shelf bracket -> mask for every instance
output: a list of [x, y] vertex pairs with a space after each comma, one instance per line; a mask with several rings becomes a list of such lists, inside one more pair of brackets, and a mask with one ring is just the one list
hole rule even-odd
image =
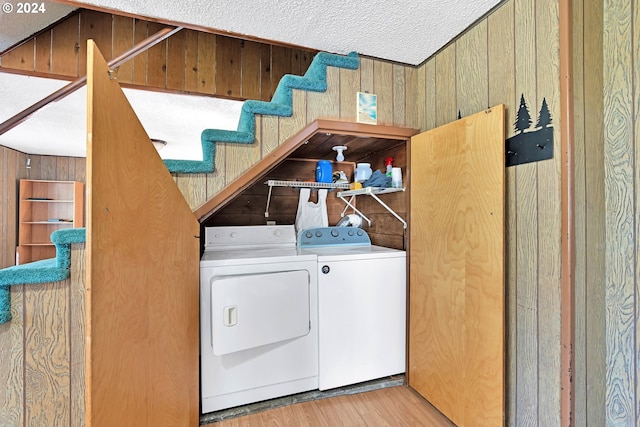
[[[347, 205], [351, 207], [364, 217], [364, 215], [353, 206], [351, 202], [346, 200], [343, 196], [351, 196], [351, 200], [357, 195], [367, 195], [372, 197], [391, 214], [402, 223], [405, 230], [407, 229], [407, 222], [394, 211], [377, 196], [377, 194], [382, 194], [400, 191], [405, 191], [405, 188], [384, 188], [367, 187], [360, 189], [341, 192], [338, 192], [337, 196], [344, 201]], [[370, 226], [371, 225], [371, 221], [365, 217]]]
[[341, 214], [341, 217], [344, 217], [345, 215], [346, 210], [350, 207], [364, 219], [366, 220], [369, 226], [371, 226], [371, 220], [353, 205], [352, 202], [355, 196], [353, 195], [351, 196], [349, 200], [345, 199], [342, 195], [338, 194], [338, 196], [346, 205]]
[[403, 229], [407, 229], [407, 222], [394, 211], [379, 198], [376, 194], [372, 193], [368, 194], [375, 199], [380, 204], [390, 213], [403, 224]]
[[267, 218], [269, 217], [269, 208], [272, 191], [273, 186], [271, 185], [269, 185], [268, 195], [266, 205], [264, 216]]

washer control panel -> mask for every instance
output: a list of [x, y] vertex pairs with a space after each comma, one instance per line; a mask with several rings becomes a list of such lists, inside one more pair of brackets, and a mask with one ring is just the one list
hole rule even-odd
[[371, 245], [371, 241], [367, 233], [363, 229], [351, 227], [321, 227], [302, 230], [298, 236], [298, 248], [305, 248], [346, 245], [353, 245], [366, 246]]

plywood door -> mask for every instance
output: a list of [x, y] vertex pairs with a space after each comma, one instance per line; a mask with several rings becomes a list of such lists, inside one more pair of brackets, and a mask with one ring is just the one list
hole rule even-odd
[[459, 426], [500, 426], [504, 424], [504, 213], [504, 143], [504, 106], [501, 105], [413, 137], [410, 144], [410, 187], [411, 195], [410, 224], [410, 320], [409, 343], [409, 384]]
[[107, 64], [91, 40], [88, 47], [88, 68], [87, 221], [87, 348], [87, 425], [95, 427], [110, 426], [198, 426], [198, 360], [199, 224], [115, 80], [110, 79]]

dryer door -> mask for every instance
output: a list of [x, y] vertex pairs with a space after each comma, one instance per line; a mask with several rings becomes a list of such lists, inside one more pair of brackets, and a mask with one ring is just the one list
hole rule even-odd
[[310, 330], [310, 302], [309, 295], [310, 279], [308, 270], [295, 270], [279, 272], [212, 277], [211, 281], [212, 331], [212, 343], [214, 355], [219, 356], [307, 335]]

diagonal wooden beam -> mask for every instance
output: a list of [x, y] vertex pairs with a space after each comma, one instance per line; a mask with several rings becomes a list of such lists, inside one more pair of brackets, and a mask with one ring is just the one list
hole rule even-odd
[[[2, 135], [27, 119], [36, 112], [48, 104], [59, 100], [79, 89], [86, 84], [86, 75], [75, 80], [44, 98], [0, 124], [0, 135]], [[180, 31], [184, 27], [166, 27], [132, 47], [132, 48], [108, 62], [109, 69], [116, 68], [140, 53], [145, 51], [176, 33]]]

